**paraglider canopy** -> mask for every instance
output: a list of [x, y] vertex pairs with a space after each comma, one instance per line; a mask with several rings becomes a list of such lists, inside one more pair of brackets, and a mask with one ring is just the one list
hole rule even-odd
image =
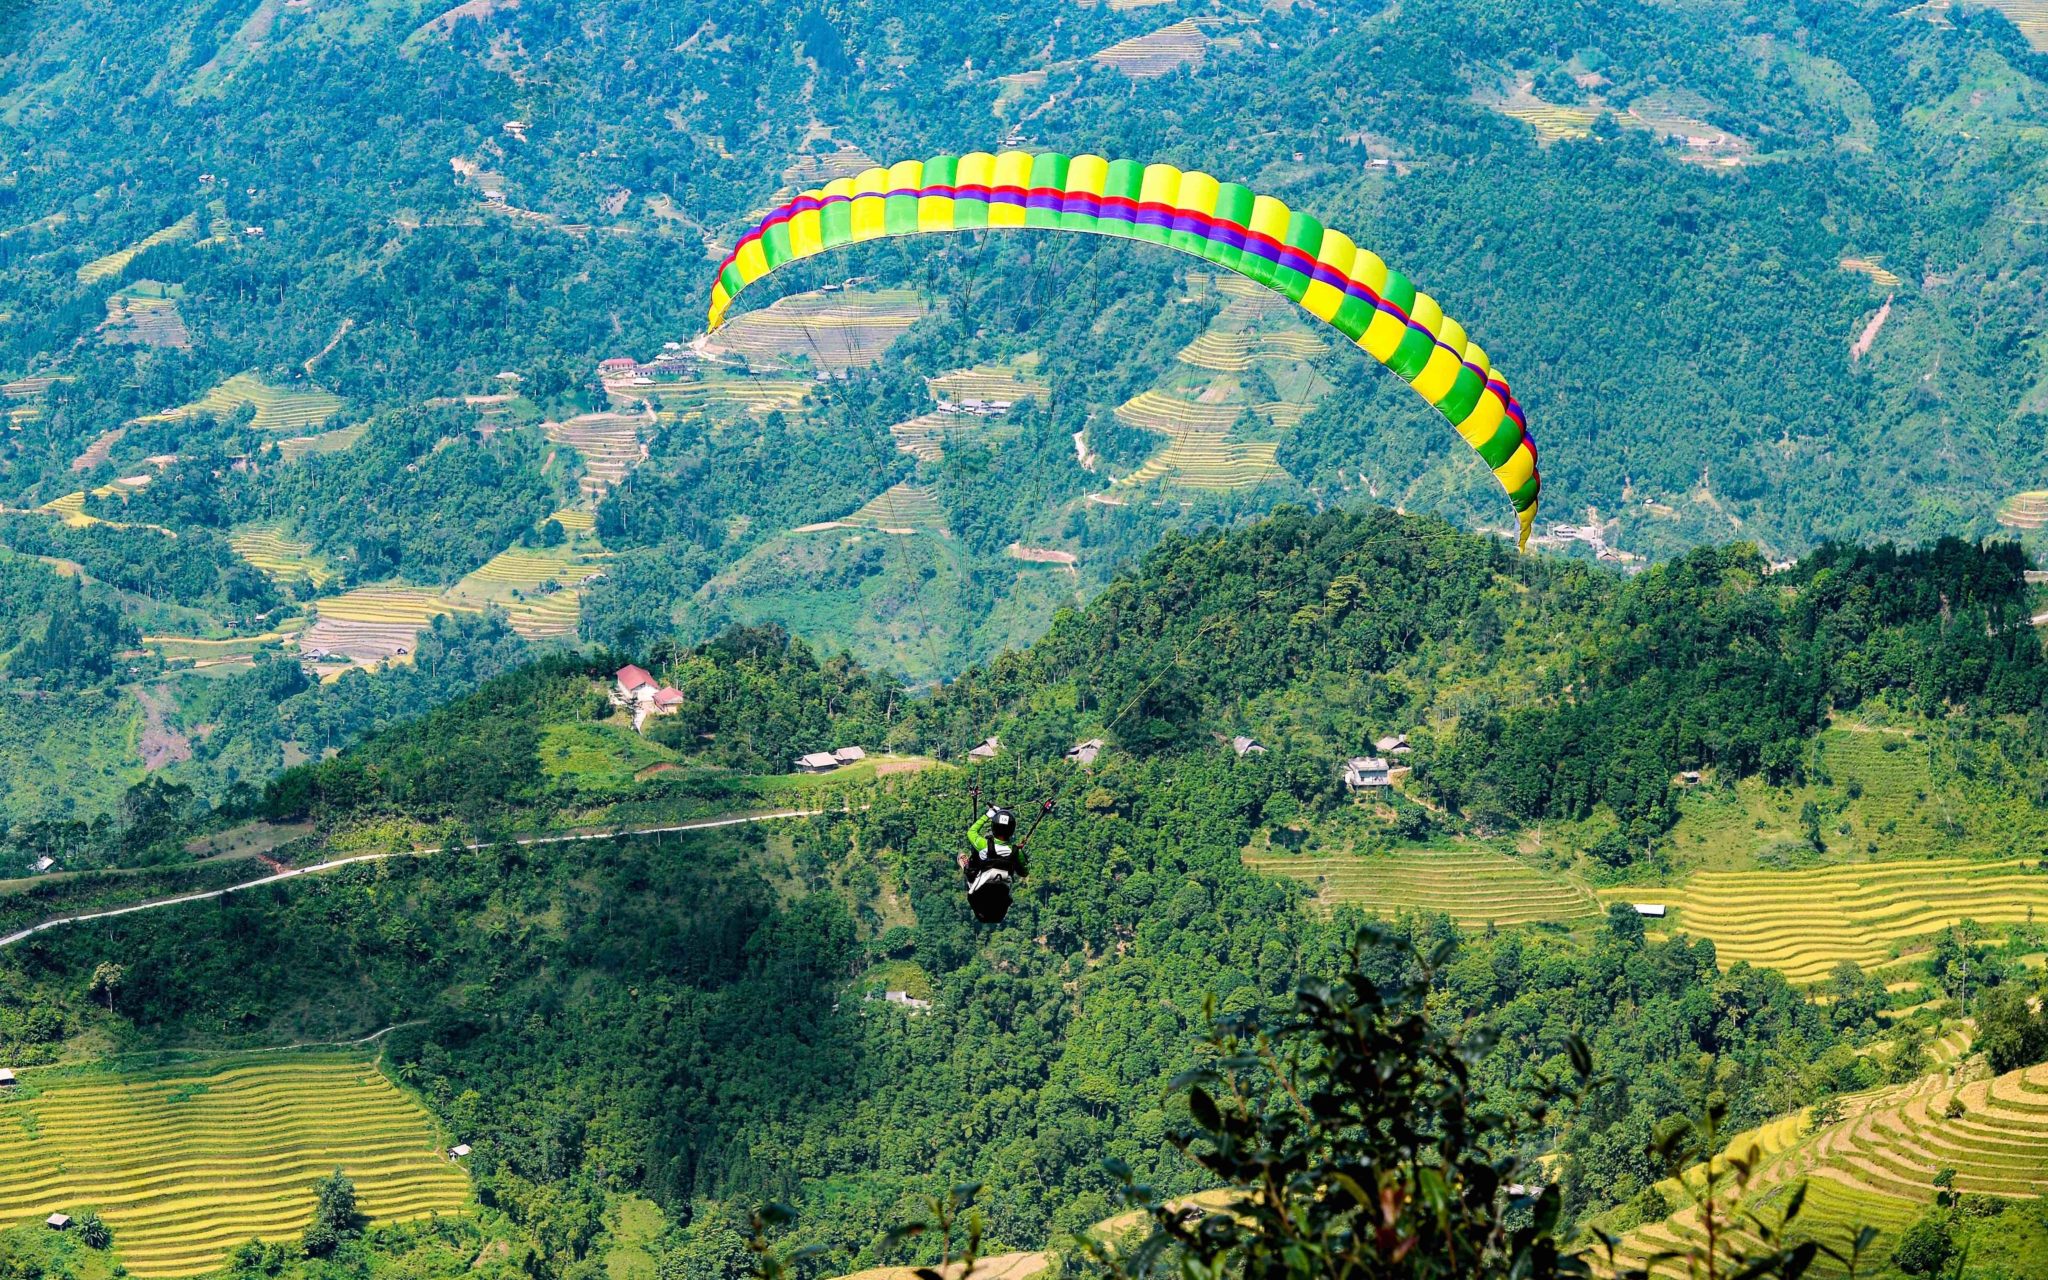
[[1521, 407], [1480, 346], [1408, 277], [1338, 232], [1272, 198], [1198, 171], [1096, 156], [1010, 151], [903, 161], [802, 193], [769, 213], [723, 259], [711, 296], [708, 327], [718, 329], [734, 299], [750, 284], [787, 263], [838, 247], [888, 236], [1009, 228], [1090, 232], [1147, 241], [1195, 254], [1287, 296], [1393, 370], [1444, 415], [1493, 472], [1517, 511], [1518, 544], [1525, 544], [1536, 516], [1541, 485], [1536, 446]]

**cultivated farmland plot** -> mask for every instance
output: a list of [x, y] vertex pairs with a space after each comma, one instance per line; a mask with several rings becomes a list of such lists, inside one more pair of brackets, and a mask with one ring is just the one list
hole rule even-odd
[[83, 284], [91, 284], [118, 276], [134, 258], [151, 248], [168, 242], [197, 238], [200, 228], [197, 214], [190, 214], [176, 222], [155, 232], [131, 245], [81, 265], [76, 272], [76, 279]]
[[2036, 50], [2048, 51], [2048, 0], [1988, 0], [1989, 5], [2002, 11], [2022, 33]]
[[1896, 273], [1883, 266], [1880, 259], [1876, 257], [1845, 256], [1838, 261], [1842, 270], [1867, 276], [1874, 284], [1887, 288], [1895, 288], [1902, 284], [1902, 278]]
[[817, 371], [836, 373], [873, 364], [896, 338], [923, 317], [927, 309], [924, 298], [912, 289], [855, 292], [845, 291], [800, 293], [781, 298], [765, 308], [736, 316], [706, 344], [714, 353], [737, 352], [750, 362], [781, 364], [803, 357]]
[[277, 432], [303, 432], [318, 426], [344, 408], [342, 399], [321, 389], [287, 390], [268, 386], [252, 374], [237, 374], [192, 403], [138, 419], [145, 422], [168, 421], [205, 414], [224, 419], [245, 404], [253, 407], [256, 413], [251, 425], [257, 430]]
[[[448, 600], [476, 606], [495, 604], [506, 609], [513, 629], [530, 640], [573, 636], [579, 619], [579, 594], [576, 588], [581, 579], [598, 570], [600, 564], [566, 545], [560, 547], [532, 549], [514, 547], [499, 553], [448, 591]], [[588, 512], [564, 513], [583, 516], [588, 521]]]
[[1869, 971], [1895, 964], [1902, 949], [1967, 919], [1986, 925], [2019, 924], [2048, 918], [2048, 878], [2032, 859], [1983, 861], [1947, 857], [1852, 865], [1793, 871], [1698, 872], [1680, 888], [1630, 887], [1600, 891], [1603, 901], [1659, 902], [1672, 909], [1669, 928], [1712, 940], [1724, 967], [1739, 961], [1776, 969], [1795, 982], [1819, 982], [1844, 959]]
[[1234, 441], [1227, 438], [1246, 405], [1198, 402], [1155, 390], [1143, 392], [1115, 410], [1116, 417], [1126, 424], [1169, 436], [1168, 444], [1118, 483], [1128, 485], [1167, 480], [1193, 488], [1233, 491], [1284, 480], [1286, 475], [1276, 462], [1278, 443], [1270, 441]]
[[304, 436], [292, 437], [276, 441], [279, 452], [286, 462], [296, 462], [313, 455], [339, 452], [351, 447], [367, 432], [367, 423]]
[[148, 1071], [26, 1072], [20, 1090], [0, 1103], [0, 1225], [38, 1222], [50, 1213], [96, 1209], [114, 1229], [120, 1261], [137, 1277], [181, 1277], [217, 1269], [231, 1249], [255, 1236], [281, 1241], [297, 1236], [312, 1219], [314, 1181], [339, 1166], [355, 1182], [360, 1210], [376, 1222], [464, 1212], [470, 1198], [467, 1176], [442, 1156], [443, 1138], [429, 1114], [379, 1073], [372, 1059], [354, 1053], [285, 1053], [216, 1059]]
[[615, 404], [651, 403], [675, 421], [719, 420], [726, 416], [724, 411], [742, 412], [764, 418], [771, 410], [794, 411], [809, 397], [815, 385], [812, 380], [794, 377], [762, 377], [710, 375], [693, 380], [608, 388]]
[[1466, 927], [1574, 920], [1593, 916], [1599, 908], [1592, 894], [1576, 884], [1540, 872], [1511, 857], [1487, 849], [1412, 849], [1371, 856], [1258, 854], [1245, 856], [1246, 864], [1259, 871], [1300, 881], [1315, 890], [1317, 904], [1325, 909], [1349, 903], [1385, 916], [1408, 912], [1441, 912]]
[[835, 524], [872, 528], [891, 533], [944, 532], [944, 515], [932, 489], [901, 482], [891, 487]]
[[1199, 66], [1206, 56], [1209, 40], [1196, 20], [1187, 19], [1142, 36], [1132, 38], [1111, 46], [1092, 55], [1094, 61], [1134, 79], [1152, 78], [1165, 75], [1183, 66]]
[[[1869, 1256], [1886, 1257], [1897, 1234], [1934, 1200], [1934, 1174], [1953, 1168], [1957, 1191], [2013, 1199], [2034, 1199], [2048, 1189], [2048, 1065], [1966, 1083], [1957, 1071], [1945, 1069], [1904, 1085], [1890, 1086], [1845, 1098], [1843, 1119], [1815, 1130], [1808, 1112], [1797, 1112], [1729, 1143], [1730, 1152], [1756, 1151], [1754, 1191], [1747, 1205], [1769, 1220], [1800, 1179], [1809, 1187], [1797, 1232], [1844, 1249], [1857, 1225], [1878, 1227], [1881, 1235]], [[1689, 1206], [1667, 1219], [1629, 1232], [1617, 1261], [1638, 1265], [1658, 1249], [1700, 1244], [1704, 1237], [1697, 1210]], [[1682, 1199], [1674, 1184], [1666, 1183], [1672, 1199]], [[1698, 1186], [1698, 1169], [1687, 1180]]]
[[177, 297], [181, 287], [149, 281], [139, 281], [110, 295], [106, 303], [106, 318], [99, 330], [101, 342], [111, 345], [138, 345], [184, 349], [191, 347], [190, 334], [178, 309]]
[[1049, 394], [1050, 386], [1038, 375], [1039, 357], [1034, 351], [1004, 364], [986, 364], [942, 374], [926, 379], [928, 390], [935, 400], [957, 402], [976, 400], [1013, 404], [1028, 399], [1044, 400]]
[[418, 631], [431, 625], [434, 617], [444, 614], [482, 612], [481, 606], [447, 599], [427, 589], [395, 585], [359, 588], [339, 596], [322, 599], [315, 604], [316, 620], [299, 635], [296, 645], [303, 656], [325, 651], [364, 666], [412, 655]]
[[785, 198], [798, 192], [820, 186], [837, 178], [854, 177], [880, 163], [859, 147], [849, 142], [832, 138], [829, 130], [814, 126], [806, 141], [807, 147], [820, 140], [833, 142], [834, 149], [822, 152], [805, 150], [783, 172]]
[[1177, 359], [1188, 366], [1213, 372], [1228, 373], [1247, 373], [1259, 359], [1309, 360], [1328, 351], [1325, 343], [1306, 332], [1285, 330], [1274, 332], [1224, 332], [1212, 329], [1200, 334], [1178, 354]]
[[2034, 490], [2016, 494], [2004, 500], [1997, 509], [1996, 518], [2001, 525], [2025, 530], [2038, 529], [2048, 526], [2048, 490]]
[[313, 553], [313, 544], [289, 537], [280, 521], [244, 525], [229, 535], [229, 546], [252, 566], [281, 581], [303, 576], [318, 587], [333, 579], [334, 571], [323, 559]]
[[648, 456], [641, 432], [653, 424], [647, 416], [612, 413], [593, 413], [574, 417], [565, 422], [546, 422], [541, 425], [547, 437], [555, 445], [574, 449], [583, 460], [584, 472], [578, 485], [589, 500], [599, 499]]

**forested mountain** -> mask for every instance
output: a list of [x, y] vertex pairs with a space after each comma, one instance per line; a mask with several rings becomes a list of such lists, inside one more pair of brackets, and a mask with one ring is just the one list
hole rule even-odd
[[[1620, 4], [1595, 13], [1467, 0], [1413, 14], [1370, 6], [1037, 6], [962, 17], [954, 4], [727, 7], [620, 3], [425, 4], [314, 0], [146, 4], [10, 7], [0, 48], [0, 312], [9, 424], [0, 445], [0, 539], [21, 553], [82, 565], [134, 621], [145, 657], [105, 676], [93, 716], [55, 725], [8, 705], [4, 734], [24, 758], [65, 758], [103, 781], [72, 806], [87, 819], [150, 771], [220, 795], [202, 704], [158, 680], [164, 668], [264, 651], [377, 667], [433, 616], [502, 607], [524, 639], [626, 643], [773, 622], [923, 683], [1029, 639], [1168, 528], [1244, 519], [1287, 499], [1317, 505], [1373, 500], [1497, 529], [1507, 517], [1483, 473], [1430, 412], [1359, 355], [1167, 250], [1082, 237], [992, 235], [860, 247], [757, 285], [743, 312], [795, 291], [809, 301], [712, 348], [693, 348], [716, 259], [775, 199], [873, 161], [1009, 145], [1157, 159], [1241, 180], [1349, 231], [1435, 292], [1511, 378], [1543, 450], [1546, 517], [1577, 526], [1553, 546], [1656, 559], [1701, 542], [1747, 537], [1780, 559], [1832, 538], [1979, 536], [2038, 469], [2042, 58], [1996, 8]], [[986, 426], [934, 412], [977, 395], [1017, 403]], [[648, 382], [596, 375], [603, 358], [669, 363]], [[8, 797], [15, 819], [67, 816], [54, 799]], [[116, 545], [81, 557], [58, 518]], [[283, 734], [279, 759], [337, 744]], [[2018, 498], [2005, 517], [2032, 528], [2040, 503]]]
[[[1283, 1015], [1296, 982], [1336, 976], [1365, 915], [1446, 963], [1376, 944], [1365, 977], [1421, 979], [1430, 1015], [1473, 1039], [1474, 1096], [1524, 1115], [1590, 1044], [1591, 1092], [1509, 1143], [1558, 1189], [1563, 1237], [1690, 1238], [1658, 1139], [1703, 1110], [1815, 1177], [1828, 1231], [1880, 1218], [1880, 1268], [1921, 1275], [1976, 1241], [1979, 1277], [2037, 1274], [2048, 1137], [2026, 1130], [2048, 1041], [2039, 1001], [2048, 678], [2028, 569], [2048, 518], [2044, 273], [2048, 268], [2048, 35], [2038, 5], [1486, 0], [1384, 3], [492, 0], [84, 0], [0, 5], [0, 853], [0, 935], [58, 916], [242, 884], [260, 868], [366, 855], [348, 867], [0, 943], [0, 1061], [57, 1080], [132, 1069], [103, 1055], [358, 1040], [364, 1077], [474, 1178], [469, 1214], [360, 1234], [337, 1180], [300, 1244], [216, 1242], [237, 1274], [733, 1280], [751, 1267], [748, 1211], [788, 1200], [805, 1280], [937, 1249], [885, 1236], [929, 1195], [981, 1181], [991, 1245], [1039, 1250], [1118, 1210], [1119, 1168], [1173, 1196], [1211, 1183], [1169, 1140], [1203, 1119], [1172, 1089], [1214, 1013]], [[879, 240], [788, 267], [703, 333], [717, 265], [770, 207], [880, 162], [1002, 148], [1155, 160], [1245, 183], [1352, 235], [1437, 297], [1511, 382], [1541, 451], [1544, 514], [1523, 554], [1497, 486], [1438, 415], [1327, 327], [1253, 282], [1154, 244], [1042, 232]], [[953, 863], [975, 802], [1051, 805], [1008, 924], [976, 928]], [[101, 1280], [117, 1252], [0, 1227], [0, 1271]], [[0, 1205], [80, 1168], [26, 1107]], [[656, 711], [613, 695], [629, 661], [671, 691]], [[135, 1276], [191, 1274], [195, 1257], [131, 1244]], [[176, 1237], [164, 1192], [103, 1205]], [[795, 758], [851, 746], [868, 755], [812, 776]], [[259, 1207], [289, 1194], [226, 1178]]]
[[[1622, 877], [1690, 860], [1680, 774], [1704, 766], [1725, 787], [1803, 794], [1828, 719], [1901, 717], [2000, 763], [1956, 795], [1989, 812], [1995, 792], [2026, 800], [2042, 778], [2042, 653], [2026, 620], [2017, 550], [1949, 542], [1921, 551], [1828, 549], [1773, 575], [1752, 548], [1705, 549], [1641, 575], [1517, 556], [1496, 542], [1409, 517], [1287, 512], [1244, 530], [1172, 539], [1041, 641], [925, 697], [768, 629], [643, 655], [685, 698], [659, 772], [630, 730], [603, 729], [610, 663], [556, 659], [490, 681], [477, 693], [280, 777], [250, 807], [340, 850], [403, 829], [484, 835], [563, 821], [661, 821], [676, 803], [737, 798], [745, 774], [827, 741], [954, 756], [995, 730], [1006, 755], [970, 774], [947, 768], [841, 785], [831, 812], [784, 829], [493, 848], [339, 871], [307, 884], [37, 936], [0, 958], [17, 1003], [0, 1032], [18, 1062], [86, 1031], [123, 1046], [324, 1039], [394, 1023], [389, 1058], [455, 1132], [473, 1143], [489, 1220], [550, 1273], [605, 1245], [605, 1204], [628, 1189], [654, 1197], [676, 1225], [655, 1250], [689, 1276], [743, 1275], [743, 1208], [771, 1196], [799, 1206], [798, 1238], [830, 1246], [835, 1267], [881, 1260], [881, 1228], [950, 1182], [984, 1179], [992, 1243], [1036, 1248], [1117, 1208], [1099, 1159], [1114, 1155], [1168, 1192], [1204, 1185], [1159, 1139], [1180, 1116], [1161, 1091], [1191, 1055], [1204, 991], [1229, 1011], [1272, 1008], [1299, 975], [1335, 972], [1354, 914], [1317, 914], [1258, 851], [1341, 849], [1371, 865], [1399, 844], [1494, 842], [1550, 876]], [[1853, 966], [1816, 998], [1767, 968], [1720, 967], [1706, 938], [1647, 938], [1633, 907], [1605, 918], [1586, 905], [1554, 927], [1462, 930], [1446, 916], [1412, 915], [1404, 927], [1425, 941], [1463, 937], [1463, 953], [1435, 979], [1443, 1011], [1501, 1034], [1479, 1077], [1494, 1102], [1529, 1098], [1576, 1032], [1606, 1068], [1597, 1095], [1546, 1140], [1573, 1219], [1624, 1227], [1665, 1213], [1651, 1133], [1714, 1091], [1732, 1132], [1819, 1098], [1882, 1084], [1886, 1061], [1919, 1062], [1913, 1011]], [[984, 935], [966, 913], [954, 867], [972, 781], [1010, 803], [1060, 802], [1031, 845], [1032, 872], [1006, 926]], [[1361, 805], [1338, 782], [1344, 759], [1391, 727], [1415, 744], [1409, 782]], [[2024, 983], [2032, 926], [1969, 952], [1980, 992]], [[1994, 852], [2028, 831], [1964, 825], [1952, 846]], [[120, 991], [95, 1006], [88, 978], [103, 963], [120, 965]], [[1086, 770], [1061, 758], [1074, 739], [1093, 734], [1107, 747]], [[869, 999], [886, 986], [932, 1002], [929, 1009]], [[1229, 734], [1258, 737], [1263, 750], [1237, 755]], [[1853, 856], [1830, 836], [1815, 856]]]

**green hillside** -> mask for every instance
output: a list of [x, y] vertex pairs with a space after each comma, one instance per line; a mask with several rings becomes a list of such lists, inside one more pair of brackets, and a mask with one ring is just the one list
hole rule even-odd
[[[1769, 1126], [1798, 1102], [1839, 1108], [1842, 1140], [1796, 1168], [1850, 1179], [1812, 1196], [1815, 1232], [1866, 1222], [1901, 1240], [1950, 1148], [1967, 1195], [2024, 1195], [2027, 1090], [2048, 1043], [2030, 992], [2039, 933], [2005, 913], [2035, 873], [1957, 857], [1769, 870], [1776, 835], [1758, 832], [1749, 869], [1691, 870], [1662, 925], [1600, 904], [1684, 863], [1695, 767], [1743, 794], [1820, 786], [1814, 756], [1843, 760], [1821, 718], [1904, 721], [1937, 692], [1957, 724], [1918, 720], [1930, 754], [1994, 744], [2019, 793], [2041, 772], [2024, 727], [2045, 675], [2014, 556], [1953, 543], [1911, 553], [1832, 550], [1773, 575], [1746, 549], [1704, 551], [1637, 576], [1533, 559], [1419, 519], [1285, 513], [1248, 529], [1172, 539], [1037, 642], [925, 694], [765, 626], [637, 655], [682, 700], [640, 727], [606, 698], [613, 663], [557, 656], [275, 778], [251, 807], [201, 823], [290, 822], [298, 858], [482, 835], [486, 848], [356, 865], [215, 908], [168, 906], [45, 933], [0, 958], [24, 1002], [0, 1049], [26, 1061], [83, 1048], [326, 1040], [389, 1025], [392, 1069], [477, 1150], [482, 1203], [548, 1201], [600, 1223], [630, 1189], [690, 1226], [638, 1249], [687, 1272], [745, 1237], [731, 1206], [777, 1196], [797, 1206], [796, 1240], [826, 1245], [839, 1272], [899, 1263], [877, 1243], [907, 1196], [965, 1180], [987, 1181], [991, 1253], [1039, 1253], [1116, 1209], [1091, 1172], [1113, 1155], [1172, 1195], [1214, 1184], [1165, 1145], [1161, 1091], [1191, 1057], [1205, 997], [1226, 1014], [1272, 1010], [1299, 977], [1330, 972], [1363, 910], [1423, 943], [1460, 942], [1430, 983], [1435, 1016], [1500, 1033], [1473, 1086], [1493, 1098], [1531, 1097], [1567, 1032], [1583, 1035], [1609, 1083], [1540, 1143], [1569, 1227], [1667, 1218], [1644, 1194], [1665, 1174], [1650, 1135], [1687, 1110], [1710, 1046], [1732, 1130]], [[989, 932], [966, 916], [954, 863], [974, 786], [1021, 808], [1054, 797], [1009, 922]], [[1795, 924], [1802, 904], [1836, 882], [1843, 927], [1937, 932], [1882, 973], [1747, 951], [1739, 925], [1789, 914], [1793, 943], [1824, 951], [1833, 935]], [[590, 833], [795, 806], [825, 810], [807, 819], [693, 832], [489, 846], [490, 834]], [[1338, 767], [1390, 729], [1414, 744], [1392, 790], [1354, 799]], [[868, 761], [822, 776], [788, 773], [799, 752], [863, 745]], [[534, 1219], [485, 1219], [478, 1233], [553, 1248]], [[978, 1114], [993, 1074], [1037, 1104]], [[111, 957], [125, 972], [111, 1007], [90, 997], [92, 972]], [[802, 1152], [815, 1177], [789, 1182], [759, 1151]], [[1726, 918], [1707, 910], [1715, 877], [1738, 877]], [[1872, 1092], [1952, 1063], [1922, 1094]], [[962, 757], [992, 731], [1005, 752], [992, 767]], [[1106, 744], [1085, 769], [1061, 757], [1089, 736]], [[1971, 1052], [2013, 1073], [1986, 1087]], [[1892, 804], [1874, 770], [1858, 803]], [[1771, 1141], [1790, 1152], [1801, 1131], [1783, 1121]], [[944, 1136], [976, 1113], [977, 1141]], [[1852, 655], [1892, 654], [1878, 674]]]

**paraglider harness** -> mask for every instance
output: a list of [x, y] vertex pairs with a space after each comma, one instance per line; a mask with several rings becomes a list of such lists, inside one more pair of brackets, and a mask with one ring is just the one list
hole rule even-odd
[[967, 833], [968, 847], [960, 859], [970, 906], [979, 922], [990, 924], [1002, 923], [1011, 904], [1014, 882], [1026, 874], [1024, 849], [1040, 823], [1055, 807], [1055, 799], [1048, 798], [1021, 839], [1016, 839], [1017, 821], [1013, 811], [997, 806], [981, 807], [979, 785], [970, 790], [970, 806], [975, 818]]

